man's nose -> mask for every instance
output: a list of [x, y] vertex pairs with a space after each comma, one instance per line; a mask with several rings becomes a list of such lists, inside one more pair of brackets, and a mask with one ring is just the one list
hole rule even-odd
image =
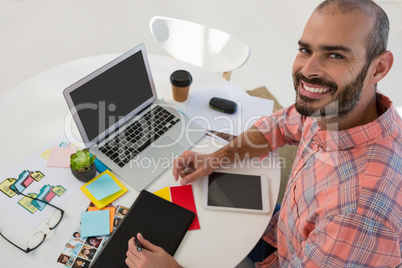
[[319, 77], [323, 75], [323, 64], [322, 59], [319, 55], [315, 54], [312, 54], [309, 58], [307, 62], [305, 64], [302, 69], [302, 73], [305, 77], [310, 78]]

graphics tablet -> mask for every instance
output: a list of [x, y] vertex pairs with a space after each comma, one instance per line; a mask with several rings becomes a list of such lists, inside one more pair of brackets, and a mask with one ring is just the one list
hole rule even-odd
[[116, 230], [113, 233], [102, 249], [91, 264], [91, 268], [103, 268], [126, 267], [125, 261], [128, 248], [128, 241], [140, 232], [144, 237], [152, 243], [163, 248], [168, 253], [173, 256], [180, 244], [195, 217], [193, 212], [168, 201], [153, 194], [147, 191], [142, 190]]
[[259, 175], [255, 175], [236, 173], [229, 171], [216, 171], [210, 175], [202, 178], [202, 206], [207, 209], [211, 209], [246, 212], [267, 213], [270, 211], [270, 206], [268, 193], [269, 181], [267, 177]]

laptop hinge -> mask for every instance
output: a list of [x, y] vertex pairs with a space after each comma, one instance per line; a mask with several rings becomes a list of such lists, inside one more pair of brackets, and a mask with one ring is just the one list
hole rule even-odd
[[153, 103], [151, 103], [148, 105], [140, 111], [136, 114], [140, 114], [151, 106]]

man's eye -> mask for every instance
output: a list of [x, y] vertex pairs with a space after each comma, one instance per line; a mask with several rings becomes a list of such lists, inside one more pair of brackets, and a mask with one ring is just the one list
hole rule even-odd
[[305, 48], [299, 48], [299, 52], [304, 53], [310, 53], [310, 50], [309, 50]]
[[331, 58], [338, 59], [344, 59], [344, 57], [342, 55], [334, 53], [333, 53], [329, 54], [330, 59]]

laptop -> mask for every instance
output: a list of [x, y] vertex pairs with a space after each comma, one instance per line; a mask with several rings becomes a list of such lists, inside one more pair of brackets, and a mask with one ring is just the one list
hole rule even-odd
[[175, 158], [191, 147], [204, 136], [206, 130], [190, 120], [171, 105], [159, 99], [156, 92], [144, 44], [140, 44], [62, 91], [85, 145], [97, 158], [135, 190], [140, 191], [144, 189], [163, 172], [170, 168], [173, 160]]

